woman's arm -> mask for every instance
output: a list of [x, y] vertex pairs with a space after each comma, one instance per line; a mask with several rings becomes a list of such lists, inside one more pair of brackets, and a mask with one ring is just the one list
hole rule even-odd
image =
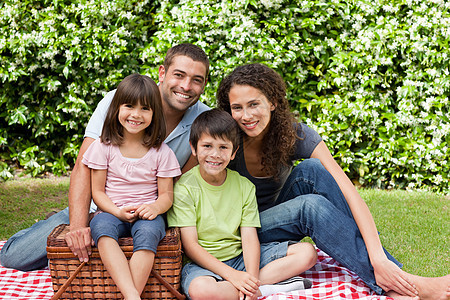
[[173, 200], [173, 177], [158, 177], [157, 179], [158, 193], [158, 197], [156, 201], [150, 204], [143, 204], [136, 210], [136, 214], [140, 216], [138, 218], [151, 220], [155, 218], [159, 215], [164, 213], [172, 206]]
[[384, 253], [375, 223], [367, 205], [357, 191], [353, 184], [332, 156], [329, 150], [323, 141], [320, 141], [310, 157], [319, 159], [323, 165], [333, 177], [339, 186], [349, 206], [366, 245], [370, 260], [374, 269], [377, 284], [385, 291], [394, 290], [410, 296], [415, 296], [416, 289], [409, 283], [400, 268], [388, 259]]
[[187, 256], [200, 266], [220, 276], [231, 283], [238, 290], [250, 296], [258, 291], [258, 279], [246, 272], [238, 271], [220, 261], [199, 245], [197, 231], [196, 227], [181, 227], [181, 238], [184, 250]]

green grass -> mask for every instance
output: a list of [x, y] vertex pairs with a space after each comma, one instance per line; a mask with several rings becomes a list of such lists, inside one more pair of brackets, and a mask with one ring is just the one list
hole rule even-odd
[[31, 226], [36, 222], [45, 218], [46, 214], [54, 210], [61, 210], [68, 206], [68, 199], [69, 179], [65, 177], [61, 178], [45, 179], [29, 179], [13, 180], [5, 182], [0, 182], [0, 239], [5, 240], [17, 231]]
[[[384, 247], [395, 257], [404, 264], [404, 270], [414, 274], [425, 276], [442, 276], [448, 274], [450, 269], [450, 216], [449, 209], [450, 197], [425, 192], [389, 191], [362, 189], [360, 193], [367, 203], [374, 217]], [[35, 222], [44, 218], [47, 213], [55, 209], [62, 209], [67, 207], [69, 182], [69, 178], [57, 178], [53, 179], [32, 179], [16, 180], [0, 183], [0, 239], [4, 240], [19, 230], [30, 226]]]

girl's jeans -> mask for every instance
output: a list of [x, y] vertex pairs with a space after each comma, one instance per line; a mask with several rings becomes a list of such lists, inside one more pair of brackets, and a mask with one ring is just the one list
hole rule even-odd
[[[349, 207], [338, 185], [330, 173], [326, 170], [318, 159], [307, 159], [294, 168], [281, 191], [277, 200], [277, 205], [260, 213], [261, 227], [258, 232], [261, 243], [289, 240], [298, 241], [307, 236], [311, 237], [318, 247], [347, 268], [354, 272], [372, 289], [378, 294], [382, 294], [383, 290], [377, 285], [364, 241], [356, 224]], [[400, 267], [403, 266], [385, 250], [384, 250], [388, 258]]]

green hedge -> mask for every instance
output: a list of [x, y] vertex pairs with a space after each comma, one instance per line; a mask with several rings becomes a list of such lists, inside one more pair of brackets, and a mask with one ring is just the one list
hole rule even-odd
[[[157, 65], [161, 63], [165, 52], [171, 45], [181, 42], [192, 42], [204, 48], [212, 62], [209, 85], [202, 99], [213, 107], [215, 93], [221, 78], [242, 63], [263, 62], [277, 70], [287, 82], [289, 102], [298, 117], [319, 132], [340, 164], [351, 178], [363, 185], [387, 188], [429, 188], [435, 191], [449, 193], [450, 124], [449, 117], [450, 3], [442, 0], [425, 1], [407, 0], [378, 1], [350, 0], [257, 1], [251, 0], [229, 1], [161, 1], [157, 5], [138, 1], [130, 3], [118, 1], [109, 3], [106, 9], [101, 1], [92, 1], [83, 9], [71, 4], [55, 0], [36, 8], [36, 1], [26, 1], [12, 9], [5, 3], [1, 9], [0, 49], [2, 56], [2, 81], [0, 126], [9, 129], [0, 135], [2, 147], [3, 177], [12, 158], [28, 171], [38, 174], [44, 171], [63, 172], [73, 163], [88, 116], [103, 93], [132, 71], [147, 73], [157, 79]], [[53, 42], [39, 43], [43, 38], [30, 41], [17, 33], [30, 35], [33, 30], [41, 36], [53, 35]], [[20, 162], [20, 157], [31, 154], [36, 157], [33, 165]], [[69, 48], [77, 60], [69, 60], [65, 54]], [[70, 20], [75, 29], [68, 30], [64, 24]], [[104, 51], [115, 50], [107, 58], [103, 58]], [[22, 140], [18, 139], [19, 133], [32, 137]], [[120, 41], [110, 44], [115, 33]], [[36, 115], [45, 113], [38, 123]], [[16, 26], [8, 26], [12, 17]], [[58, 18], [62, 21], [46, 24]], [[9, 15], [3, 11], [15, 10]], [[38, 13], [32, 13], [32, 5]]]
[[90, 115], [103, 94], [113, 88], [124, 77], [133, 72], [139, 72], [142, 63], [139, 59], [140, 53], [156, 29], [153, 16], [155, 8], [154, 1], [148, 0], [131, 1], [127, 0], [104, 1], [24, 0], [7, 0], [0, 4], [0, 52], [1, 56], [0, 73], [1, 84], [0, 95], [0, 176], [4, 178], [12, 177], [12, 166], [35, 176], [47, 172], [59, 174], [66, 173], [74, 162]]

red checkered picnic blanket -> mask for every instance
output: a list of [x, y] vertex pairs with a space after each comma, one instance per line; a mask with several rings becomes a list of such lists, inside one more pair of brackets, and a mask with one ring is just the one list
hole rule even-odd
[[[318, 260], [315, 266], [301, 275], [314, 283], [311, 289], [304, 290], [287, 293], [279, 293], [271, 296], [259, 298], [265, 300], [301, 300], [306, 299], [310, 300], [329, 299], [337, 300], [350, 299], [357, 299], [372, 300], [377, 299], [388, 300], [393, 298], [382, 296], [378, 296], [367, 287], [361, 279], [355, 274], [342, 266], [336, 261], [318, 248]], [[48, 268], [41, 270], [29, 272], [23, 272], [8, 268], [0, 267], [0, 299], [50, 299], [54, 294], [51, 281], [50, 272]], [[0, 241], [0, 250], [3, 245], [6, 241]]]

